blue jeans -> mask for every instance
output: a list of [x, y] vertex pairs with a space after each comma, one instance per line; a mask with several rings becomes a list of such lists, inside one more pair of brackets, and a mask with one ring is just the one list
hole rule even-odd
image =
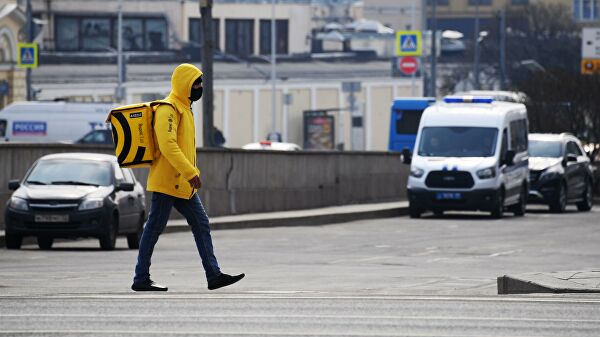
[[191, 228], [206, 276], [207, 280], [213, 279], [221, 274], [218, 263], [213, 251], [212, 239], [210, 233], [209, 220], [198, 194], [196, 194], [189, 200], [179, 198], [156, 192], [152, 195], [151, 209], [141, 237], [137, 263], [135, 270], [134, 282], [143, 282], [150, 279], [149, 269], [150, 269], [152, 253], [160, 235], [166, 226], [173, 205], [176, 210], [184, 216]]

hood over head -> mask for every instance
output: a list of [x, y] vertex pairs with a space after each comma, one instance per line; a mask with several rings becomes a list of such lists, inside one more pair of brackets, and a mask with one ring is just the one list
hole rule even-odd
[[190, 97], [192, 86], [194, 82], [203, 75], [202, 71], [195, 66], [191, 64], [184, 63], [176, 67], [173, 72], [171, 80], [172, 86], [171, 95], [176, 97], [180, 101], [188, 106], [191, 104]]

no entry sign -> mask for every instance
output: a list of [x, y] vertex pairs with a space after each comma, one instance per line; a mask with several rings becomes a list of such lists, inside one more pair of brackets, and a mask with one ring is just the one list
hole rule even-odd
[[418, 61], [416, 58], [412, 57], [404, 57], [399, 60], [399, 68], [403, 73], [407, 75], [411, 75], [415, 73], [418, 69]]

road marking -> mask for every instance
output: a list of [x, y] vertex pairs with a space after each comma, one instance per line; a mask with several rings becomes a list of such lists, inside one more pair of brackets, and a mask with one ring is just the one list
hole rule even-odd
[[488, 257], [496, 257], [506, 255], [510, 255], [522, 251], [520, 250], [512, 250], [510, 251], [500, 252], [488, 255], [490, 256]]
[[[212, 336], [213, 335], [221, 336], [225, 335], [242, 336], [306, 336], [310, 335], [327, 336], [348, 336], [367, 337], [390, 336], [390, 333], [368, 333], [364, 332], [356, 333], [346, 331], [342, 331], [338, 333], [334, 332], [311, 331], [295, 332], [268, 332], [262, 331], [258, 332], [238, 331], [200, 331], [196, 330], [192, 331], [158, 331], [154, 330], [150, 331], [134, 331], [112, 330], [14, 330], [10, 331], [4, 331], [0, 332], [0, 336], [7, 335], [27, 335], [38, 334], [42, 335], [55, 334], [62, 336], [69, 334], [70, 335], [76, 334], [77, 335], [89, 334], [102, 335], [160, 335], [158, 336], [170, 335]], [[393, 334], [397, 336], [424, 337], [456, 337], [456, 334], [424, 333], [412, 333], [408, 334]], [[495, 332], [493, 335], [486, 335], [478, 334], [477, 337], [498, 336]], [[520, 337], [539, 337], [539, 335], [520, 335]]]
[[546, 295], [551, 297], [522, 297], [518, 295], [487, 296], [473, 297], [464, 296], [392, 295], [355, 295], [351, 296], [347, 295], [299, 296], [257, 296], [252, 294], [236, 293], [214, 295], [193, 293], [161, 294], [152, 295], [135, 293], [124, 293], [122, 294], [97, 294], [93, 295], [85, 294], [78, 295], [74, 294], [62, 294], [42, 296], [0, 296], [0, 304], [5, 300], [37, 300], [41, 299], [52, 300], [62, 300], [69, 299], [73, 300], [84, 299], [110, 300], [119, 299], [125, 300], [136, 299], [142, 300], [151, 299], [181, 300], [185, 301], [194, 299], [201, 300], [319, 300], [335, 300], [354, 301], [358, 300], [367, 301], [433, 301], [456, 302], [460, 301], [469, 302], [505, 302], [528, 303], [563, 303], [586, 304], [596, 304], [600, 303], [600, 298], [573, 298], [553, 297], [565, 295], [554, 295], [550, 294]]
[[[220, 315], [199, 313], [194, 315], [186, 314], [169, 315], [165, 314], [160, 315], [160, 319], [167, 319], [190, 318], [197, 319], [198, 317], [210, 319], [225, 318], [237, 319], [250, 318], [303, 319], [323, 318], [334, 319], [378, 319], [401, 320], [423, 320], [476, 321], [489, 321], [506, 322], [510, 321], [519, 322], [534, 322], [575, 323], [600, 323], [600, 319], [563, 319], [541, 318], [503, 317], [480, 317], [440, 316], [401, 316], [379, 315], [325, 315], [321, 314], [309, 315], [275, 315], [271, 314], [257, 315], [250, 314], [246, 315], [236, 315], [226, 314]], [[1, 318], [22, 318], [43, 317], [48, 318], [59, 317], [63, 318], [67, 317], [78, 318], [116, 318], [120, 319], [129, 318], [147, 318], [152, 317], [156, 318], [156, 314], [150, 314], [146, 315], [140, 314], [3, 314]]]

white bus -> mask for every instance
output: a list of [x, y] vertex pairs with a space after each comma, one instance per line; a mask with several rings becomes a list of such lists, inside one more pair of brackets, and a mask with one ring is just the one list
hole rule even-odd
[[0, 141], [11, 142], [73, 142], [92, 130], [109, 128], [105, 121], [108, 114], [114, 105], [103, 103], [80, 103], [58, 102], [15, 102], [0, 111]]

